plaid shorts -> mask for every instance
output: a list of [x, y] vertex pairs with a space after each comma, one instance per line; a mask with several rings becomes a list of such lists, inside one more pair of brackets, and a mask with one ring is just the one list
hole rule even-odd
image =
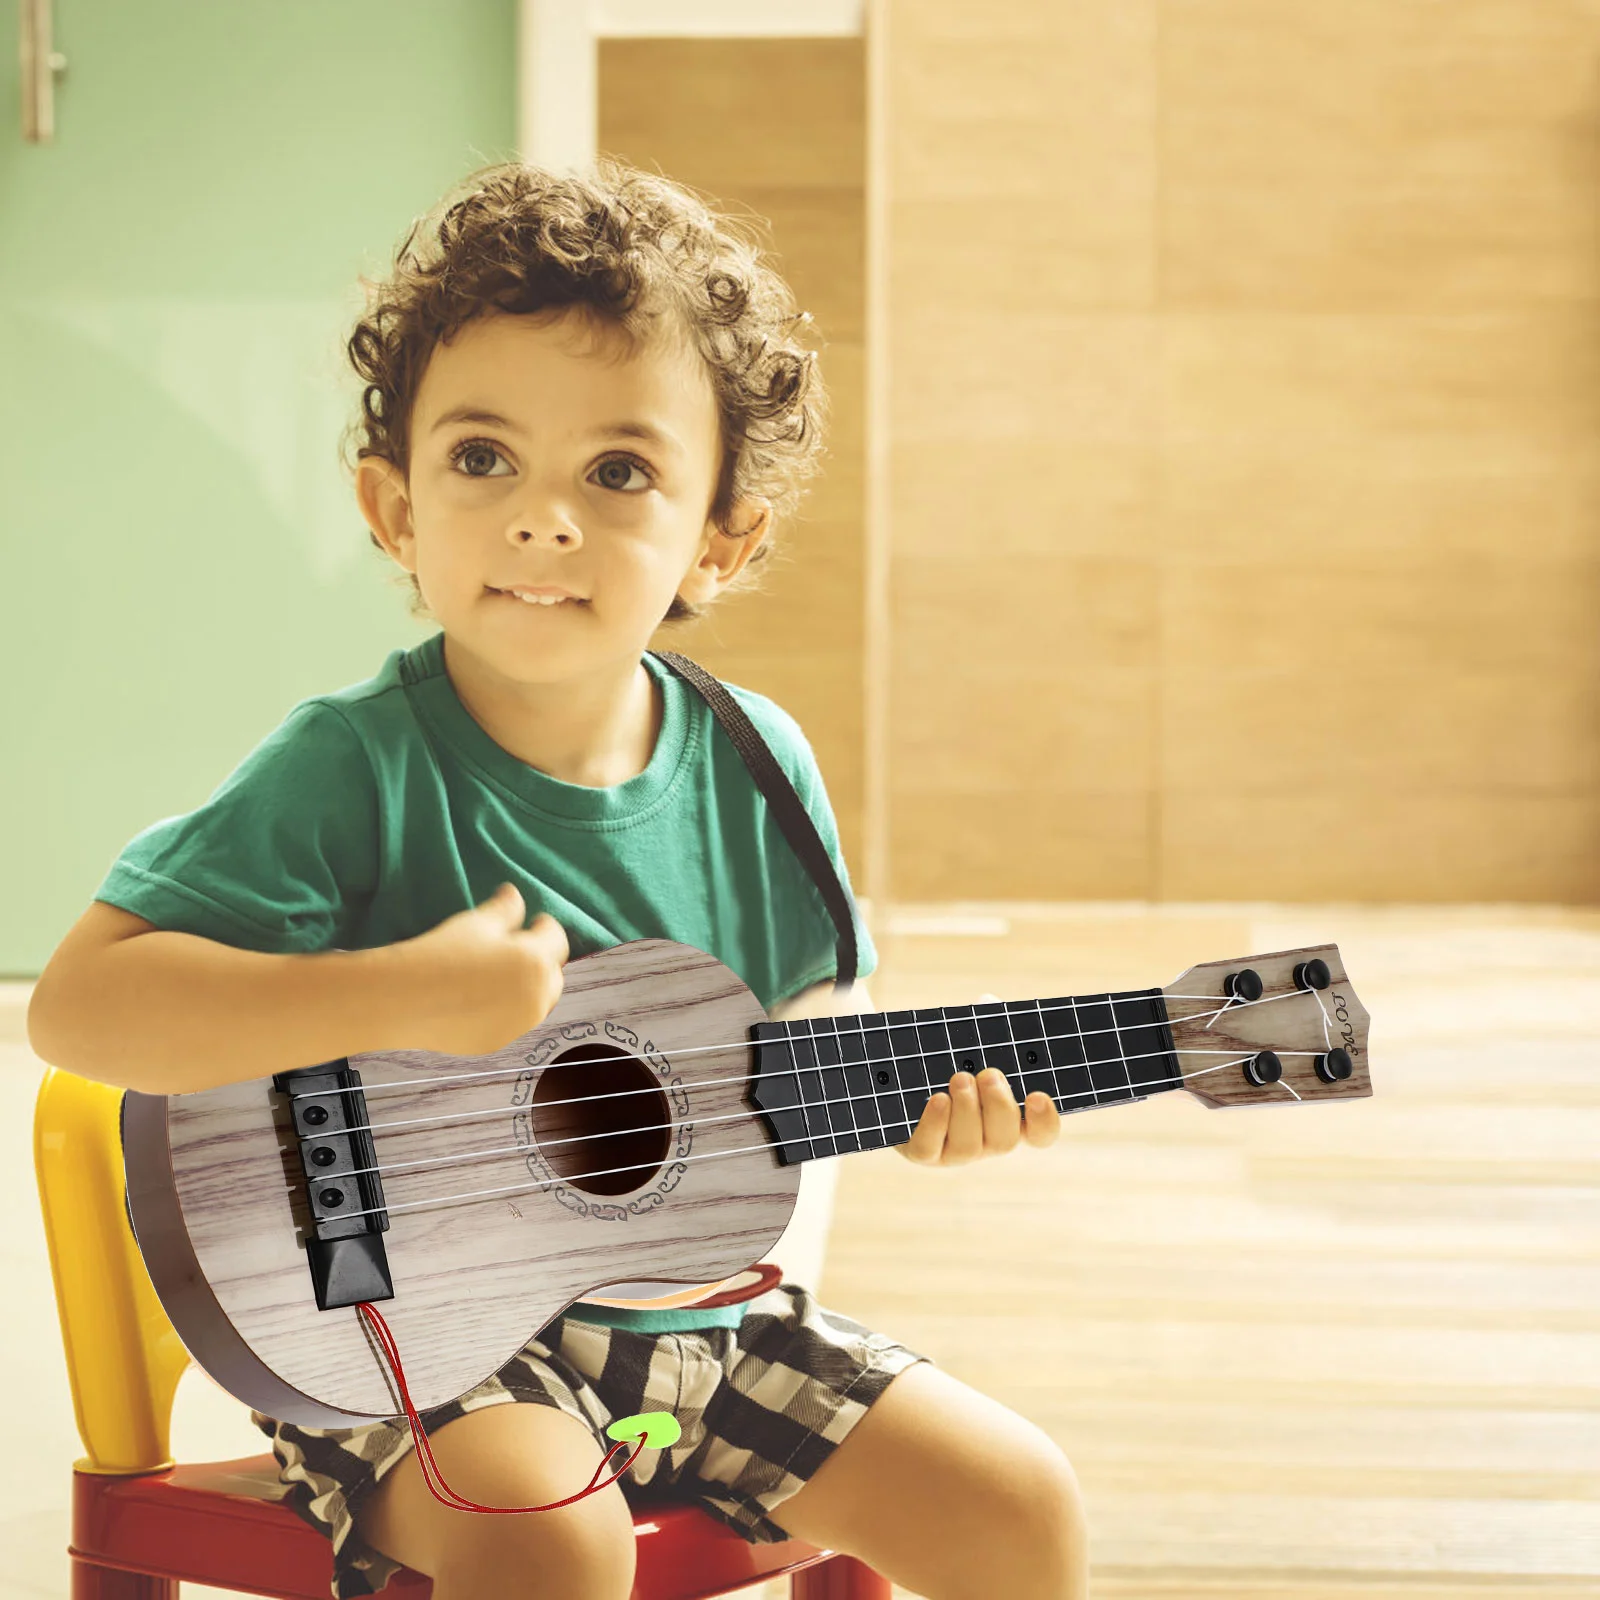
[[[629, 1502], [694, 1503], [753, 1543], [780, 1542], [789, 1536], [768, 1514], [807, 1481], [899, 1372], [929, 1357], [825, 1307], [802, 1285], [785, 1282], [749, 1301], [741, 1326], [645, 1334], [560, 1315], [493, 1376], [451, 1402], [420, 1414], [426, 1433], [483, 1406], [519, 1401], [556, 1406], [589, 1425], [602, 1453], [618, 1446], [604, 1431], [614, 1419], [656, 1409], [671, 1410], [681, 1427], [681, 1439], [665, 1449], [644, 1448], [617, 1484]], [[290, 1507], [332, 1541], [334, 1600], [377, 1593], [400, 1567], [362, 1540], [353, 1517], [380, 1481], [414, 1446], [405, 1418], [346, 1429], [307, 1428], [251, 1412], [253, 1422], [271, 1437]], [[625, 1455], [620, 1450], [605, 1469], [613, 1473]]]

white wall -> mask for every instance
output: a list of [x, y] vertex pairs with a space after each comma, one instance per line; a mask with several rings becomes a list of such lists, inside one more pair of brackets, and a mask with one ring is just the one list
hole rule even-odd
[[591, 165], [596, 151], [597, 99], [596, 40], [605, 37], [849, 36], [862, 32], [863, 0], [519, 0], [518, 147], [524, 159], [558, 171], [581, 170]]

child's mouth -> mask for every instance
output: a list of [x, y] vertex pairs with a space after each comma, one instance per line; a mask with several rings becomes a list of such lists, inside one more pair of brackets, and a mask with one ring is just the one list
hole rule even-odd
[[576, 597], [571, 596], [553, 597], [525, 597], [512, 591], [490, 588], [489, 593], [511, 599], [525, 606], [546, 609], [553, 609], [563, 606], [580, 606], [588, 602]]

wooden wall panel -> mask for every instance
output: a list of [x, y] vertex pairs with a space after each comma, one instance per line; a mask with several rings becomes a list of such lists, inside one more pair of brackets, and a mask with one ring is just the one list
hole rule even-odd
[[1285, 6], [1273, 0], [874, 1], [868, 15], [883, 62], [887, 360], [890, 882], [895, 899], [1075, 898], [1588, 900], [1600, 892], [1600, 115], [1600, 10], [1565, 0], [1465, 0], [1445, 8], [1360, 0], [1336, 6]]
[[884, 60], [885, 192], [889, 515], [888, 872], [894, 899], [1122, 897], [1150, 893], [1158, 748], [1160, 324], [1156, 316], [1156, 0], [1089, 0], [1077, 5], [885, 0], [868, 11]]
[[[1443, 11], [1371, 1], [1287, 10], [1258, 0], [1165, 0], [1162, 29], [1164, 314], [1168, 323], [1166, 681], [1160, 885], [1172, 897], [1258, 896], [1491, 900], [1593, 898], [1600, 827], [1600, 355], [1600, 144], [1593, 138], [1600, 93], [1593, 71], [1600, 13], [1552, 0], [1475, 0]], [[1228, 694], [1238, 712], [1208, 745], [1219, 765], [1195, 765], [1199, 737], [1184, 711]], [[1312, 817], [1323, 848], [1302, 849]], [[1206, 846], [1229, 816], [1231, 840]]]
[[827, 456], [796, 518], [774, 529], [774, 553], [759, 572], [760, 589], [726, 595], [701, 622], [659, 631], [652, 646], [682, 651], [721, 677], [768, 695], [796, 717], [813, 743], [838, 820], [844, 854], [858, 880], [863, 828], [864, 334], [865, 81], [862, 38], [617, 38], [600, 40], [599, 150], [699, 189], [717, 208], [765, 219], [775, 262], [816, 320], [822, 373], [832, 401]]
[[1451, 0], [1448, 5], [1345, 0], [1334, 6], [1284, 5], [1281, 0], [1161, 0], [1163, 287], [1171, 304], [1449, 312], [1594, 301], [1600, 210], [1596, 205], [1595, 62], [1600, 16], [1587, 0]]

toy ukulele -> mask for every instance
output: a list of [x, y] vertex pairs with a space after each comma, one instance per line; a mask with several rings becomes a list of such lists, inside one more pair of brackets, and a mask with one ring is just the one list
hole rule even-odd
[[285, 1422], [342, 1427], [397, 1415], [404, 1409], [382, 1351], [356, 1305], [382, 1304], [419, 1410], [444, 1404], [485, 1379], [573, 1302], [609, 1288], [619, 1304], [672, 1305], [701, 1299], [773, 1247], [791, 1218], [805, 1162], [907, 1142], [929, 1098], [958, 1070], [1002, 1069], [1018, 1101], [1042, 1089], [1064, 1114], [1184, 1089], [1211, 1107], [1368, 1097], [1367, 1019], [1332, 945], [1196, 966], [1164, 989], [772, 1021], [744, 982], [710, 954], [666, 939], [639, 939], [569, 961], [559, 1001], [541, 1024], [494, 1053], [463, 1058], [425, 1050], [366, 1053], [199, 1092], [124, 1097], [124, 1142], [131, 1222], [159, 1299], [194, 1360], [238, 1399]]

